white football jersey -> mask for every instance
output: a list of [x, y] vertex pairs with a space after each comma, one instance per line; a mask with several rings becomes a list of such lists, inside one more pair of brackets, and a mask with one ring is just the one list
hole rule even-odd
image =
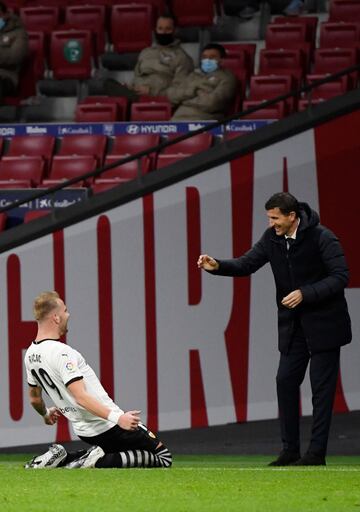
[[106, 392], [92, 368], [88, 365], [82, 355], [74, 349], [63, 343], [53, 339], [46, 339], [38, 342], [33, 342], [27, 350], [24, 358], [27, 375], [27, 381], [30, 386], [40, 386], [49, 396], [60, 411], [72, 424], [75, 433], [80, 436], [91, 437], [102, 433], [114, 427], [114, 423], [96, 416], [89, 412], [78, 404], [67, 388], [69, 384], [77, 380], [83, 379], [87, 391], [100, 402], [114, 411], [121, 411]]

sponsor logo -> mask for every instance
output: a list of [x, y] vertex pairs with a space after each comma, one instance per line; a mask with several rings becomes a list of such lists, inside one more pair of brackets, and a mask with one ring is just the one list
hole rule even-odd
[[47, 134], [48, 132], [47, 128], [46, 127], [36, 126], [26, 126], [26, 132], [27, 134], [36, 135]]
[[129, 134], [138, 134], [140, 130], [140, 126], [133, 124], [131, 124], [126, 127], [126, 132]]
[[15, 128], [7, 127], [0, 127], [0, 136], [13, 136], [17, 133], [16, 132]]
[[188, 131], [195, 131], [200, 129], [204, 127], [206, 125], [199, 123], [189, 123], [188, 127]]
[[167, 124], [163, 124], [159, 125], [153, 124], [155, 125], [142, 125], [141, 128], [141, 133], [146, 134], [162, 134], [177, 133], [178, 129], [177, 125]]
[[131, 124], [126, 127], [126, 132], [133, 135], [140, 134], [163, 134], [176, 133], [178, 132], [178, 128], [176, 124], [147, 124], [141, 125]]
[[58, 129], [58, 134], [61, 135], [78, 134], [76, 135], [83, 134], [92, 134], [92, 126], [88, 125], [84, 126], [73, 125], [75, 126], [59, 126]]
[[77, 409], [73, 407], [67, 406], [63, 408], [59, 408], [60, 412], [63, 414], [72, 412], [75, 413], [77, 412]]
[[112, 124], [104, 124], [103, 127], [103, 134], [107, 136], [111, 136], [114, 135], [114, 125]]
[[74, 366], [72, 362], [67, 362], [65, 366], [67, 367], [65, 368], [69, 371], [73, 371], [74, 370]]

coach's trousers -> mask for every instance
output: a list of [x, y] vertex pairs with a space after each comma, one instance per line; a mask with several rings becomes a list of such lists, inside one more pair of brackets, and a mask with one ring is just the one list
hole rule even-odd
[[299, 326], [293, 336], [289, 350], [287, 354], [281, 354], [276, 380], [277, 384], [277, 392], [282, 439], [284, 451], [300, 452], [299, 412], [300, 402], [300, 386], [303, 381], [309, 361], [310, 361], [310, 378], [312, 394], [313, 418], [310, 444], [308, 449], [310, 453], [321, 456], [326, 456], [327, 446], [339, 366], [340, 348], [326, 352], [310, 353], [303, 331]]

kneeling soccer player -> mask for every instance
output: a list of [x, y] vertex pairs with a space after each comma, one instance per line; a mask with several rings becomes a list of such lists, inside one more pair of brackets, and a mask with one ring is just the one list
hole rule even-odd
[[[25, 362], [31, 404], [42, 417], [47, 425], [54, 425], [62, 413], [72, 424], [74, 431], [80, 439], [91, 445], [91, 449], [68, 453], [63, 446], [54, 443], [45, 454], [33, 458], [25, 467], [30, 468], [51, 468], [55, 467], [82, 468], [94, 467], [99, 468], [160, 467], [166, 468], [172, 465], [172, 454], [140, 420], [140, 411], [123, 411], [113, 402], [104, 389], [92, 368], [87, 364], [81, 354], [59, 340], [67, 331], [69, 312], [57, 292], [42, 292], [35, 300], [33, 309], [38, 325], [37, 337], [26, 351]], [[42, 397], [42, 389], [48, 394], [56, 406], [47, 408]]]

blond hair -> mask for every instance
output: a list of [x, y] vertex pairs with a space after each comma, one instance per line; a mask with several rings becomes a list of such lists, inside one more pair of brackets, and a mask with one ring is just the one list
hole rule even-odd
[[40, 294], [35, 298], [33, 306], [33, 313], [35, 320], [39, 322], [45, 319], [50, 312], [59, 306], [58, 299], [60, 299], [59, 294], [55, 291], [45, 291]]

